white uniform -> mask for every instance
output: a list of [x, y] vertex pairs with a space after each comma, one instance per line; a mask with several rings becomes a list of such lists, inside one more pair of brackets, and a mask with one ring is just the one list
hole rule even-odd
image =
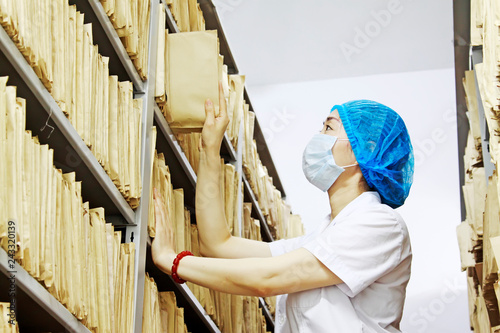
[[[400, 332], [399, 325], [402, 315], [407, 283], [409, 283], [412, 253], [408, 232], [404, 221], [394, 209], [381, 203], [379, 194], [375, 192], [365, 192], [350, 203], [330, 222], [329, 218], [312, 233], [298, 238], [277, 241], [269, 244], [273, 257], [303, 247], [309, 251], [342, 280], [342, 284], [278, 296], [276, 309], [275, 332], [284, 333], [312, 333], [333, 332], [337, 333]], [[307, 266], [302, 272], [307, 275]]]

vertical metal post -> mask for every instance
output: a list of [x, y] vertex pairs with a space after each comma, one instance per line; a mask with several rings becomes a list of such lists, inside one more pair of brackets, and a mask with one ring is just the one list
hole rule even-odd
[[243, 150], [245, 149], [246, 145], [243, 144], [245, 136], [244, 117], [241, 122], [238, 137], [238, 141], [236, 155], [236, 170], [239, 176], [238, 179], [238, 187], [237, 194], [238, 205], [237, 217], [239, 225], [239, 237], [242, 237], [242, 233], [243, 223], [242, 218], [243, 218], [242, 214], [243, 206], [243, 180], [242, 182], [243, 176]]
[[147, 79], [144, 83], [144, 94], [136, 94], [135, 98], [143, 98], [143, 104], [141, 146], [141, 170], [142, 190], [140, 204], [135, 213], [136, 226], [126, 228], [126, 240], [129, 241], [133, 240], [135, 244], [135, 259], [134, 304], [133, 308], [134, 320], [134, 332], [142, 333], [142, 322], [144, 295], [144, 287], [146, 263], [148, 210], [150, 197], [151, 181], [152, 153], [151, 153], [154, 106], [155, 83], [157, 52], [158, 14], [158, 0], [150, 0], [150, 14]]

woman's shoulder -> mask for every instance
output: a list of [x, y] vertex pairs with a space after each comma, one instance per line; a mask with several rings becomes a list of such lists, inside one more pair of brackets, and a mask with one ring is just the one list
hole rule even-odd
[[347, 218], [361, 222], [368, 223], [372, 225], [396, 225], [400, 227], [404, 233], [407, 233], [407, 228], [404, 220], [397, 210], [385, 204], [381, 203], [380, 198], [377, 192], [366, 192], [365, 196], [368, 197], [360, 203], [349, 217]]

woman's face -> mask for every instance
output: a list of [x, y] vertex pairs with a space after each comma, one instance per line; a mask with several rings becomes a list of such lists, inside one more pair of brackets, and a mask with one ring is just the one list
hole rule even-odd
[[[335, 144], [332, 148], [332, 153], [334, 158], [337, 165], [342, 166], [350, 165], [357, 162], [353, 152], [349, 140], [337, 140]], [[340, 139], [348, 139], [347, 134], [343, 126], [337, 109], [334, 109], [328, 116], [324, 122], [321, 132], [323, 134], [334, 136]]]

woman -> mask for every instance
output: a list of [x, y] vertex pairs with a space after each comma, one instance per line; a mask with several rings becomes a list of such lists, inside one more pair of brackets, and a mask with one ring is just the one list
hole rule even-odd
[[329, 194], [331, 213], [312, 233], [298, 238], [267, 243], [238, 238], [230, 235], [225, 219], [219, 184], [220, 164], [220, 146], [228, 121], [224, 97], [219, 86], [220, 112], [216, 118], [213, 103], [208, 99], [205, 105], [207, 118], [202, 133], [196, 195], [196, 215], [200, 238], [200, 252], [205, 257], [177, 256], [173, 249], [172, 228], [162, 200], [155, 194], [155, 213], [157, 233], [152, 245], [153, 260], [160, 269], [180, 282], [186, 280], [216, 290], [229, 293], [262, 297], [278, 295], [275, 332], [400, 332], [399, 325], [401, 319], [407, 284], [410, 276], [411, 250], [408, 233], [404, 221], [394, 209], [404, 203], [412, 183], [413, 167], [413, 153], [407, 130], [401, 118], [392, 109], [371, 101], [354, 101], [333, 107], [320, 133], [315, 135], [304, 151], [303, 168], [308, 181]]

